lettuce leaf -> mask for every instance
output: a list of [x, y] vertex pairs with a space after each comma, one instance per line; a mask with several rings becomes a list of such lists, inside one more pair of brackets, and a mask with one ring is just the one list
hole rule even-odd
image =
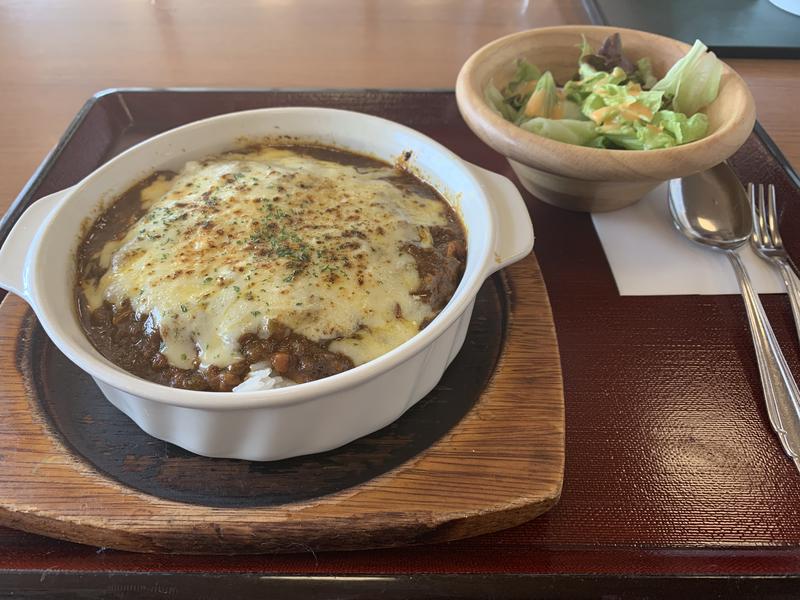
[[557, 89], [551, 72], [547, 70], [538, 80], [534, 90], [523, 110], [524, 116], [529, 118], [533, 117], [560, 118], [563, 114]]
[[572, 80], [567, 82], [563, 88], [565, 96], [569, 99], [578, 104], [582, 104], [589, 95], [593, 93], [598, 86], [611, 85], [617, 85], [627, 79], [627, 75], [621, 68], [615, 68], [610, 73], [599, 71], [593, 71], [579, 80]]
[[604, 127], [599, 127], [598, 131], [604, 134], [609, 141], [622, 148], [636, 150], [648, 150], [672, 147], [690, 142], [705, 136], [708, 126], [707, 116], [700, 112], [688, 118], [683, 114], [665, 110], [656, 113], [650, 123], [640, 122], [634, 122], [609, 130]]
[[599, 135], [589, 142], [586, 146], [602, 149], [614, 149], [619, 147], [609, 140], [605, 135]]
[[596, 69], [589, 64], [585, 62], [580, 62], [579, 66], [578, 75], [579, 79], [583, 81], [589, 79], [593, 76], [599, 73]]
[[586, 116], [591, 116], [587, 111], [591, 112], [605, 106], [618, 106], [638, 103], [646, 107], [650, 112], [655, 113], [660, 110], [664, 92], [656, 91], [640, 91], [637, 86], [606, 84], [597, 87], [585, 100], [583, 111]]
[[636, 64], [637, 66], [636, 70], [631, 77], [632, 80], [640, 84], [643, 89], [650, 90], [658, 82], [652, 71], [652, 67], [649, 58], [645, 57], [638, 60]]
[[618, 133], [607, 133], [605, 134], [608, 139], [619, 147], [630, 150], [648, 150], [672, 147], [677, 145], [675, 140], [670, 134], [651, 124], [636, 123], [621, 128]]
[[513, 77], [502, 90], [502, 95], [505, 99], [506, 103], [516, 110], [520, 110], [528, 100], [532, 92], [536, 81], [541, 77], [541, 73], [537, 67], [524, 59], [517, 59], [515, 73]]
[[484, 99], [492, 110], [497, 114], [505, 119], [514, 122], [517, 118], [517, 111], [506, 103], [504, 97], [491, 80], [484, 89]]
[[505, 93], [515, 93], [520, 84], [526, 83], [530, 81], [538, 80], [541, 76], [541, 73], [537, 67], [524, 59], [517, 59], [515, 64], [516, 66], [515, 74], [509, 82], [504, 90]]
[[657, 112], [651, 124], [661, 127], [675, 139], [676, 144], [684, 144], [701, 138], [706, 135], [708, 127], [708, 119], [706, 115], [702, 113], [697, 113], [688, 118], [684, 114], [666, 110]]
[[[599, 133], [621, 134], [622, 130], [637, 123], [650, 123], [661, 107], [663, 92], [642, 91], [638, 84], [631, 83], [626, 85], [620, 85], [608, 84], [596, 87], [594, 92], [587, 97], [581, 107], [582, 113], [600, 126]], [[636, 134], [632, 129], [630, 135]]]
[[654, 114], [658, 112], [662, 106], [663, 96], [663, 92], [657, 91], [642, 91], [637, 95], [633, 96], [629, 94], [628, 99], [632, 99], [648, 108]]
[[597, 135], [595, 124], [590, 121], [584, 121], [569, 119], [552, 119], [538, 117], [522, 122], [519, 126], [528, 131], [547, 138], [566, 143], [578, 145], [588, 145]]
[[708, 48], [698, 39], [687, 54], [673, 65], [664, 77], [653, 86], [652, 90], [664, 92], [665, 96], [669, 99], [673, 110], [691, 116], [715, 100], [717, 96], [723, 67], [713, 52], [707, 52]]
[[570, 100], [566, 99], [562, 101], [563, 114], [562, 119], [582, 120], [586, 120], [586, 118], [582, 113], [580, 105]]
[[594, 49], [588, 42], [584, 34], [581, 34], [581, 44], [578, 46], [580, 50], [579, 62], [586, 57], [595, 53]]

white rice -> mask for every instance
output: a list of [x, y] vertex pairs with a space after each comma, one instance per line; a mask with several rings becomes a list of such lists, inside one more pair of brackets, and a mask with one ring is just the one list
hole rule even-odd
[[259, 391], [282, 388], [297, 385], [295, 382], [277, 375], [272, 375], [272, 369], [267, 362], [253, 363], [250, 367], [250, 371], [246, 379], [232, 390], [234, 392], [242, 392]]

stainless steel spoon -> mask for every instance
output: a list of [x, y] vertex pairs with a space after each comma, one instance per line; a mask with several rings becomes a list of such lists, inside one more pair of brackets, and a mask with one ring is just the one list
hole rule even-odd
[[755, 292], [737, 250], [747, 242], [752, 232], [752, 216], [745, 190], [727, 164], [722, 163], [711, 169], [682, 179], [671, 180], [669, 184], [669, 204], [675, 226], [691, 241], [724, 252], [729, 259], [736, 275], [744, 301], [754, 345], [769, 419], [785, 450], [800, 472], [800, 392], [782, 353], [758, 296]]

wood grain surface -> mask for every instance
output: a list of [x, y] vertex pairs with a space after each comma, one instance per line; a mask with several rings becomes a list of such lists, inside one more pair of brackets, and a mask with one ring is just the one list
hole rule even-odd
[[[260, 503], [202, 504], [203, 495], [215, 497], [214, 486], [260, 481], [257, 464], [184, 456], [189, 460], [171, 461], [154, 451], [164, 444], [145, 445], [145, 453], [126, 455], [128, 472], [147, 470], [147, 461], [160, 463], [159, 496], [142, 492], [113, 478], [75, 453], [47, 412], [42, 403], [69, 402], [63, 411], [79, 411], [80, 401], [69, 397], [69, 372], [61, 368], [62, 381], [50, 381], [54, 398], [43, 399], [42, 380], [54, 353], [42, 353], [30, 366], [33, 338], [46, 336], [31, 325], [30, 310], [21, 299], [9, 294], [0, 307], [0, 364], [4, 377], [0, 399], [4, 408], [0, 431], [0, 523], [36, 533], [105, 547], [137, 551], [228, 554], [365, 548], [447, 541], [494, 531], [523, 523], [552, 507], [561, 493], [564, 458], [564, 410], [559, 357], [548, 299], [534, 255], [507, 269], [504, 287], [483, 292], [500, 301], [481, 320], [504, 322], [503, 343], [493, 376], [470, 410], [427, 448], [381, 474], [374, 473], [343, 489], [312, 491], [337, 465], [336, 450], [319, 456], [316, 472], [297, 468], [304, 463], [296, 460], [276, 462], [277, 472], [287, 470], [294, 488], [308, 486], [304, 496], [285, 502], [269, 502], [281, 483], [270, 477]], [[468, 379], [486, 354], [487, 344], [479, 338], [471, 348], [468, 342], [444, 379]], [[124, 416], [114, 411], [88, 414], [87, 429], [100, 429], [108, 444], [98, 452], [111, 453], [115, 436], [112, 429], [128, 427]], [[187, 477], [195, 477], [193, 502], [170, 500], [170, 487], [185, 486]], [[460, 390], [446, 399], [450, 404], [468, 401], [466, 392]], [[425, 406], [416, 412], [417, 427], [426, 427]], [[385, 458], [390, 454], [379, 447], [371, 447], [372, 458]], [[342, 462], [354, 463], [354, 454], [343, 449]], [[82, 393], [91, 394], [94, 390], [83, 386]]]
[[[127, 86], [324, 87], [409, 88], [454, 87], [457, 71], [470, 54], [496, 37], [533, 27], [589, 22], [578, 0], [430, 0], [299, 0], [294, 2], [233, 0], [221, 4], [212, 0], [3, 0], [0, 4], [0, 212], [4, 212], [86, 99], [101, 89]], [[796, 98], [800, 97], [800, 60], [730, 60], [730, 64], [748, 81], [756, 101], [758, 117], [796, 168], [800, 168], [800, 121], [795, 116]]]

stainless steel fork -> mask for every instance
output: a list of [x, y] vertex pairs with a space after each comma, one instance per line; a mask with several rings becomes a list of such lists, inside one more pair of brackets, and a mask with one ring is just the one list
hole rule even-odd
[[788, 294], [798, 336], [800, 340], [800, 280], [795, 273], [783, 245], [778, 226], [778, 217], [776, 203], [775, 187], [771, 184], [767, 185], [766, 195], [764, 185], [749, 183], [748, 188], [753, 220], [753, 232], [751, 238], [751, 244], [754, 249], [761, 257], [777, 266], [783, 278]]
[[[777, 266], [782, 274], [790, 300], [796, 328], [800, 338], [800, 281], [794, 273], [790, 264], [779, 234], [774, 185], [767, 186], [769, 199], [765, 198], [764, 186], [751, 183], [747, 187], [752, 212], [753, 230], [750, 239], [752, 247], [761, 257]], [[769, 420], [785, 451], [792, 459], [797, 469], [800, 470], [800, 410], [790, 397], [773, 388], [767, 379], [764, 384], [764, 395]], [[765, 358], [766, 349], [756, 344], [756, 354], [760, 369]]]

